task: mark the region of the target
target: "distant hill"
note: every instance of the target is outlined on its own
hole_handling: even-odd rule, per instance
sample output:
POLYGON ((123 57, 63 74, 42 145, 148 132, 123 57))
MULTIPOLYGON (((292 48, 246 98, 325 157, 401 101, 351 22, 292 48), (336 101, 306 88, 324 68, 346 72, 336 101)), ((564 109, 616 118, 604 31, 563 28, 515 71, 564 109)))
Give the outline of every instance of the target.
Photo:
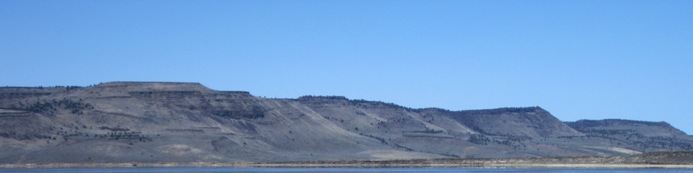
POLYGON ((690 136, 686 135, 685 133, 665 122, 653 122, 613 119, 608 119, 606 120, 582 120, 574 122, 566 122, 567 125, 591 137, 602 139, 608 139, 610 144, 614 144, 641 151, 655 151, 678 150, 693 150, 693 144, 690 136))
POLYGON ((683 151, 692 149, 693 138, 664 122, 649 122, 625 120, 584 120, 573 122, 562 122, 541 107, 454 111, 435 108, 417 109, 376 101, 354 100, 339 96, 305 96, 294 99, 272 99, 257 97, 243 91, 215 91, 197 83, 151 82, 110 82, 87 87, 0 87, 0 163, 97 163, 140 162, 144 163, 165 162, 271 162, 296 161, 425 159, 438 158, 490 158, 564 156, 624 156, 654 151, 683 151))

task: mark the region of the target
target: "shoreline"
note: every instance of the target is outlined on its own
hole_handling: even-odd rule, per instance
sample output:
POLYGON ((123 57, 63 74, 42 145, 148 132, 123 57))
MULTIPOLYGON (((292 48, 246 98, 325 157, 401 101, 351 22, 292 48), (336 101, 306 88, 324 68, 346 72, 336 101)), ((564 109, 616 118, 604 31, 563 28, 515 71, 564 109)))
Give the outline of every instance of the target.
POLYGON ((693 169, 693 152, 654 152, 645 154, 630 156, 586 156, 564 157, 536 157, 514 158, 469 158, 394 160, 342 160, 267 162, 109 162, 56 163, 0 163, 0 169, 5 168, 144 168, 148 167, 155 168, 197 167, 220 168, 624 168, 626 169, 631 168, 635 169, 642 168, 674 168, 693 169))
POLYGON ((0 164, 0 169, 17 168, 167 168, 184 167, 235 168, 627 168, 637 169, 648 168, 693 169, 693 164, 625 164, 593 163, 588 164, 580 163, 575 164, 565 163, 548 163, 544 164, 536 163, 519 163, 501 164, 497 163, 479 164, 465 164, 443 163, 367 163, 363 164, 355 163, 212 163, 200 162, 198 163, 38 163, 16 164, 0 164))

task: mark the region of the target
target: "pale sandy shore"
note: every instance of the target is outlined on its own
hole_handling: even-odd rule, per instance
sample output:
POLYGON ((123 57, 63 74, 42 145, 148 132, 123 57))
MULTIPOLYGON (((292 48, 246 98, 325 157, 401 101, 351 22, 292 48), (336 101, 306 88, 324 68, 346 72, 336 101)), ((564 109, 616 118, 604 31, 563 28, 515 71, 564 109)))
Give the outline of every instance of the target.
POLYGON ((682 168, 693 169, 693 165, 689 164, 684 165, 678 164, 448 164, 444 163, 440 164, 433 163, 417 164, 403 164, 397 163, 393 164, 385 163, 376 163, 356 164, 350 163, 346 164, 324 163, 206 163, 201 162, 197 163, 54 163, 32 164, 0 164, 0 168, 113 168, 136 167, 261 167, 270 168, 274 167, 287 168, 414 168, 418 167, 425 168, 635 168, 682 168))

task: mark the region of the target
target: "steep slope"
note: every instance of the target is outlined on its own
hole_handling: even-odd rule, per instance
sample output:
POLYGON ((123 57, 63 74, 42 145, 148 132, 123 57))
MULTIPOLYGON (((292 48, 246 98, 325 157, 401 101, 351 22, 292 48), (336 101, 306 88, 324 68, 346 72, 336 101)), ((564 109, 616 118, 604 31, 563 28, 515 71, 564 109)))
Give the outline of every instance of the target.
POLYGON ((653 122, 613 119, 608 119, 606 120, 581 120, 574 122, 566 122, 566 124, 594 138, 609 140, 612 145, 614 144, 643 152, 661 151, 682 150, 693 150, 691 138, 683 132, 673 127, 669 124, 665 122, 653 122))
POLYGON ((569 127, 556 118, 547 111, 539 107, 531 107, 527 108, 505 108, 485 110, 478 110, 462 111, 452 114, 452 117, 479 132, 488 135, 495 135, 510 136, 518 138, 527 138, 536 139, 548 137, 573 136, 582 136, 583 134, 569 127))
POLYGON ((564 124, 547 111, 538 107, 461 111, 450 111, 436 108, 414 109, 378 101, 352 100, 338 96, 306 96, 295 99, 269 99, 252 96, 249 92, 235 91, 215 91, 197 83, 147 82, 112 82, 86 87, 0 87, 0 163, 100 162, 246 162, 275 161, 410 159, 419 158, 559 156, 604 155, 625 155, 648 151, 688 150, 693 140, 678 130, 666 131, 664 126, 637 125, 624 125, 616 123, 587 123, 583 121, 564 124), (626 127, 636 131, 608 136, 600 135, 603 130, 618 130, 626 127), (662 143, 646 141, 651 139, 657 141, 667 140, 679 147, 658 147, 662 143), (633 139, 633 133, 641 142, 628 142, 633 139))
MULTIPOLYGON (((419 113, 417 110, 383 102, 375 102, 360 100, 350 100, 343 97, 325 97, 305 96, 297 99, 300 103, 309 107, 314 111, 324 116, 324 118, 332 122, 340 128, 345 129, 353 133, 380 141, 381 143, 394 149, 402 151, 428 153, 444 156, 451 156, 456 157, 465 150, 463 146, 471 144, 466 141, 467 133, 473 132, 468 128, 458 123, 451 124, 437 123, 441 121, 452 122, 449 118, 440 116, 425 116, 419 113)), ((367 150, 362 153, 371 153, 383 159, 398 158, 387 152, 380 150, 367 150)))
POLYGON ((255 97, 246 92, 223 92, 210 90, 200 84, 186 83, 113 82, 85 88, 75 87, 37 88, 4 88, 1 92, 5 95, 0 102, 2 110, 1 144, 7 154, 0 156, 4 162, 54 162, 58 160, 66 162, 110 162, 133 161, 147 162, 162 161, 267 161, 308 160, 318 159, 323 160, 348 158, 353 159, 379 159, 384 154, 400 158, 427 158, 444 157, 433 154, 412 152, 394 149, 375 139, 357 134, 341 128, 309 108, 291 100, 272 100, 255 97), (380 151, 377 157, 370 153, 358 153, 369 150, 380 151))

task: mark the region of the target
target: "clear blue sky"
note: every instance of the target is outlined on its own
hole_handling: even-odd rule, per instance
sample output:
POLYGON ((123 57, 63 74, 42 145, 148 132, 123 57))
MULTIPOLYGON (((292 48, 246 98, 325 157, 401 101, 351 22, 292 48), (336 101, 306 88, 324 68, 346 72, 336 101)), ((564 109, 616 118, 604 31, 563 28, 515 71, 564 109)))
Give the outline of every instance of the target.
POLYGON ((618 1, 577 0, 573 1, 386 1, 191 1, 168 0, 164 1, 61 1, 1 0, 0 8, 0 86, 21 86, 88 85, 111 81, 174 81, 199 82, 215 90, 244 90, 258 96, 292 98, 304 95, 341 95, 354 99, 378 100, 415 108, 434 107, 456 110, 507 107, 541 106, 562 120, 617 118, 668 122, 688 133, 693 133, 693 45, 693 1, 618 1))

